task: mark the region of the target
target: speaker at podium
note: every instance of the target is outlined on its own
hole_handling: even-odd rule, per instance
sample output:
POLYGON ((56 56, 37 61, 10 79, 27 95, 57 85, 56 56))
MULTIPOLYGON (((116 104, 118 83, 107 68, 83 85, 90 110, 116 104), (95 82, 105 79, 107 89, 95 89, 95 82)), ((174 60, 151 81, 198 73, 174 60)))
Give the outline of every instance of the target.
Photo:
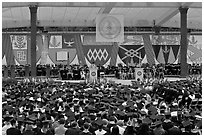
POLYGON ((89 83, 95 83, 93 84, 97 83, 97 73, 98 69, 96 65, 95 64, 91 64, 89 67, 89 83))
POLYGON ((144 69, 142 68, 135 68, 135 76, 136 82, 139 78, 141 82, 143 79, 144 69))

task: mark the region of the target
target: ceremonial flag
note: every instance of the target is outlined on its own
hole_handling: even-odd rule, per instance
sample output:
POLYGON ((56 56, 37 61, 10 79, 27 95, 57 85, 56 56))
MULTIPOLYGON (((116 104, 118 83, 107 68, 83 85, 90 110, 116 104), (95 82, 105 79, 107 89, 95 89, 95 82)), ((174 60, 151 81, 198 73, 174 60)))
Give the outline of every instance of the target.
POLYGON ((15 59, 18 62, 23 65, 27 64, 27 45, 28 47, 27 43, 28 45, 27 39, 27 35, 12 35, 10 36, 13 50, 13 52, 15 59))
POLYGON ((130 63, 133 64, 140 64, 145 56, 145 51, 144 46, 140 45, 119 45, 119 49, 118 54, 122 61, 127 65, 130 63))
POLYGON ((90 63, 95 62, 96 65, 103 65, 105 64, 110 60, 111 56, 112 47, 114 46, 110 45, 102 45, 98 46, 90 45, 85 45, 87 46, 83 46, 83 51, 85 55, 87 65, 88 64, 92 64, 90 63))
POLYGON ((124 19, 123 15, 117 15, 105 14, 101 14, 96 17, 96 42, 123 42, 124 40, 124 19))

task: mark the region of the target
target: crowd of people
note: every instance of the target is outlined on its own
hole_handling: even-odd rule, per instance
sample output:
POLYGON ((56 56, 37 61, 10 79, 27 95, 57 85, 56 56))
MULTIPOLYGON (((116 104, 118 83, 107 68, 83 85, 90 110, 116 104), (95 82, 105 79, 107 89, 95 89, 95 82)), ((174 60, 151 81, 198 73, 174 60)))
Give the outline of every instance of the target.
MULTIPOLYGON (((46 76, 46 73, 48 73, 47 69, 49 68, 50 69, 49 74, 51 77, 59 78, 59 77, 64 80, 85 80, 89 72, 89 69, 87 65, 83 66, 77 65, 50 65, 37 65, 37 76, 46 76)), ((153 78, 151 77, 158 78, 158 77, 162 78, 166 75, 180 75, 180 64, 160 64, 151 66, 151 67, 147 64, 142 64, 140 67, 144 68, 144 78, 153 78)), ((122 66, 120 63, 117 67, 115 66, 109 66, 105 67, 101 66, 98 66, 98 76, 99 78, 101 74, 106 75, 114 75, 116 78, 125 80, 130 79, 135 79, 135 67, 131 66, 122 66)), ((189 68, 189 75, 200 75, 202 71, 201 65, 197 64, 191 64, 193 65, 189 65, 188 70, 189 68)), ((21 65, 17 66, 15 66, 15 76, 18 77, 25 77, 26 73, 25 70, 26 72, 25 66, 21 65)), ((12 69, 7 69, 10 76, 11 70, 12 69)), ((5 67, 3 65, 3 72, 5 67)), ((29 72, 29 76, 31 74, 30 70, 29 72)), ((5 72, 1 73, 4 74, 4 73, 5 72)))
POLYGON ((147 82, 137 80, 132 86, 128 86, 111 82, 93 84, 79 83, 78 84, 61 82, 57 83, 53 81, 41 82, 21 82, 15 81, 11 82, 7 81, 3 81, 2 86, 2 114, 3 118, 2 133, 4 135, 84 135, 202 135, 202 79, 190 79, 192 80, 174 81, 160 81, 156 80, 147 82))

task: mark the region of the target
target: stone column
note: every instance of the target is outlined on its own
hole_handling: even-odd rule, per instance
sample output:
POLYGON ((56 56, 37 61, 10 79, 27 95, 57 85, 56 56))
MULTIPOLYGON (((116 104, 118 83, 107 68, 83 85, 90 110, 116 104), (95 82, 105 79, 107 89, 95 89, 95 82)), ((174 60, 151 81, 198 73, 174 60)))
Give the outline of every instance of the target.
POLYGON ((181 71, 180 76, 182 77, 186 77, 188 74, 187 56, 188 38, 187 40, 187 14, 188 8, 179 8, 180 14, 180 23, 181 21, 180 26, 181 39, 180 44, 181 46, 180 51, 180 55, 181 71))
POLYGON ((36 41, 37 25, 36 26, 37 18, 37 6, 35 5, 33 5, 29 7, 31 16, 30 22, 31 20, 30 24, 31 22, 31 77, 36 77, 36 41))
POLYGON ((8 78, 8 67, 6 66, 4 66, 4 78, 8 78))

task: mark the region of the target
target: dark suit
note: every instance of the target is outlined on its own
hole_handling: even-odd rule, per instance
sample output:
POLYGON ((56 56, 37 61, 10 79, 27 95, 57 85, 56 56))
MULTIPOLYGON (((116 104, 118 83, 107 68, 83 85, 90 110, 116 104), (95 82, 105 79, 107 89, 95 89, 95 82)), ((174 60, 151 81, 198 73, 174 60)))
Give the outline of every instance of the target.
POLYGON ((81 132, 82 131, 78 128, 70 128, 66 130, 65 135, 79 135, 81 132))
POLYGON ((167 132, 168 132, 168 135, 181 135, 182 133, 182 132, 179 128, 174 126, 175 127, 170 128, 167 132))
POLYGON ((8 129, 7 128, 6 133, 8 135, 21 135, 21 131, 19 129, 12 127, 8 129))

